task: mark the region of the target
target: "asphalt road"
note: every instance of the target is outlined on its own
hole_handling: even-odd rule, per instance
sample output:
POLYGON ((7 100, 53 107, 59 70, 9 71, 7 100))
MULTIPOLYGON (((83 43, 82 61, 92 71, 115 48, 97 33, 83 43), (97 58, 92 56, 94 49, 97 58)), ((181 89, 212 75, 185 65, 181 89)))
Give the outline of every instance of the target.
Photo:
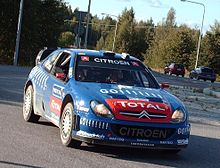
POLYGON ((220 167, 219 157, 220 155, 220 127, 203 124, 193 123, 189 147, 176 155, 169 155, 169 154, 142 149, 115 148, 111 147, 93 146, 88 146, 84 143, 80 149, 69 148, 62 146, 59 136, 59 129, 53 125, 42 119, 36 124, 24 122, 22 115, 22 107, 23 87, 27 74, 28 69, 0 66, 0 150, 0 167, 71 167, 84 168, 88 167, 93 168, 97 168, 110 167, 119 168, 127 167, 125 168, 158 167, 220 167))
POLYGON ((167 74, 167 75, 156 72, 153 72, 154 76, 157 78, 158 82, 162 83, 163 82, 167 82, 171 84, 172 85, 183 86, 188 87, 192 87, 200 89, 202 89, 210 87, 220 88, 220 82, 216 82, 212 83, 209 81, 205 81, 201 80, 191 79, 187 77, 184 77, 184 78, 180 76, 171 75, 171 76, 167 74))

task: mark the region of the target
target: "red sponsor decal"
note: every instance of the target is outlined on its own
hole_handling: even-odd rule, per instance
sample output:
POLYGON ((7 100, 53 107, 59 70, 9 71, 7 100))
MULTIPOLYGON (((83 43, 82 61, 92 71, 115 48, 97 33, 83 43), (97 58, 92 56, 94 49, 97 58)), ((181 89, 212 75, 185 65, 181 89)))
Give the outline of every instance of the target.
POLYGON ((132 121, 145 122, 164 123, 169 123, 172 115, 171 109, 169 105, 162 103, 154 102, 150 102, 142 100, 133 100, 113 99, 106 99, 105 101, 107 102, 111 109, 116 119, 132 121))
POLYGON ((59 99, 53 96, 50 96, 50 107, 51 111, 55 113, 59 116, 60 116, 61 112, 62 101, 59 99))
POLYGON ((137 62, 132 62, 130 63, 134 66, 139 66, 139 63, 137 62))
POLYGON ((85 61, 88 62, 89 61, 89 57, 87 56, 81 56, 81 61, 85 61))
POLYGON ((56 74, 56 78, 60 79, 65 78, 65 73, 56 73, 55 76, 56 74))

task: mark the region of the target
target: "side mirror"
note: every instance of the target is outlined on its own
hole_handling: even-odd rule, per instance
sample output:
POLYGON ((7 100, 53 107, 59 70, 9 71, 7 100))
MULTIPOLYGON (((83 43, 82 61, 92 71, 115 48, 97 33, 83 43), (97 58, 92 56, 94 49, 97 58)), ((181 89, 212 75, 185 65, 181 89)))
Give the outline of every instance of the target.
POLYGON ((67 77, 66 76, 65 73, 61 72, 55 74, 56 78, 63 80, 67 77))
POLYGON ((161 83, 161 85, 160 85, 162 89, 169 88, 170 87, 169 83, 161 83))

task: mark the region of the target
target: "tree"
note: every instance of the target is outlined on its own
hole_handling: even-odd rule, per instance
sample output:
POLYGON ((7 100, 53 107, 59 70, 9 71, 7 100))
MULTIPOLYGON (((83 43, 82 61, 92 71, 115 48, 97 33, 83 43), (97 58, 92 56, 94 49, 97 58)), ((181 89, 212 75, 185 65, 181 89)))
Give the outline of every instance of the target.
POLYGON ((112 50, 112 45, 114 36, 115 26, 117 21, 113 19, 109 16, 107 16, 101 20, 98 21, 97 19, 93 21, 93 39, 95 36, 97 41, 98 40, 96 45, 96 49, 99 49, 112 50), (97 22, 94 22, 95 21, 97 22))
MULTIPOLYGON (((64 20, 71 16, 70 8, 66 6, 63 0, 37 0, 33 1, 24 1, 23 19, 21 32, 20 47, 19 58, 18 63, 21 65, 33 65, 36 55, 39 50, 45 46, 50 47, 57 46, 58 38, 60 34, 64 28, 64 20)), ((1 33, 0 38, 0 64, 12 64, 13 60, 15 45, 15 41, 17 25, 18 17, 19 4, 20 0, 4 0, 0 2, 0 7, 1 11, 0 16, 0 21, 1 25, 0 30, 1 33)))
POLYGON ((19 0, 3 0, 1 1, 0 2, 0 26, 0 64, 12 64, 13 62, 13 58, 15 47, 15 42, 17 23, 19 7, 19 0))
POLYGON ((72 46, 74 43, 75 35, 71 32, 62 32, 60 35, 59 39, 58 40, 58 45, 61 47, 65 47, 72 46))
POLYGON ((176 13, 174 9, 175 8, 172 8, 168 11, 166 20, 165 25, 168 27, 175 27, 176 25, 175 21, 176 17, 175 18, 176 13))
POLYGON ((212 68, 219 74, 220 74, 220 22, 216 21, 215 22, 213 26, 212 25, 210 31, 206 33, 206 34, 203 40, 202 41, 202 51, 200 55, 199 64, 201 65, 208 66, 212 68))
POLYGON ((184 64, 187 68, 191 66, 191 61, 190 61, 193 55, 196 48, 195 47, 195 43, 196 45, 194 38, 195 31, 194 31, 189 28, 185 26, 183 26, 177 27, 175 23, 175 13, 174 9, 171 8, 167 15, 166 21, 157 26, 155 30, 155 34, 154 39, 145 55, 145 63, 152 67, 157 68, 164 67, 166 63, 167 64, 173 62, 184 64))

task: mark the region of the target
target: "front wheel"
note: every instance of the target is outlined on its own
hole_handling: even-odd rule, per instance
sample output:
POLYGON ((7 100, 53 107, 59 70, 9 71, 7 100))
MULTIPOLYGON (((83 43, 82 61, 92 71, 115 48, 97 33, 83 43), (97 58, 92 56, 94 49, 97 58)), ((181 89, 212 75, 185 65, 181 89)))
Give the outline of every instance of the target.
POLYGON ((75 115, 73 113, 73 104, 71 103, 67 103, 63 110, 61 118, 60 127, 60 134, 61 140, 63 145, 68 146, 79 147, 81 144, 81 142, 76 140, 73 140, 72 137, 72 131, 75 124, 75 115))
POLYGON ((25 121, 30 122, 37 122, 39 120, 40 116, 34 114, 33 101, 33 97, 34 93, 32 85, 29 85, 25 92, 24 96, 23 111, 23 117, 25 121))

